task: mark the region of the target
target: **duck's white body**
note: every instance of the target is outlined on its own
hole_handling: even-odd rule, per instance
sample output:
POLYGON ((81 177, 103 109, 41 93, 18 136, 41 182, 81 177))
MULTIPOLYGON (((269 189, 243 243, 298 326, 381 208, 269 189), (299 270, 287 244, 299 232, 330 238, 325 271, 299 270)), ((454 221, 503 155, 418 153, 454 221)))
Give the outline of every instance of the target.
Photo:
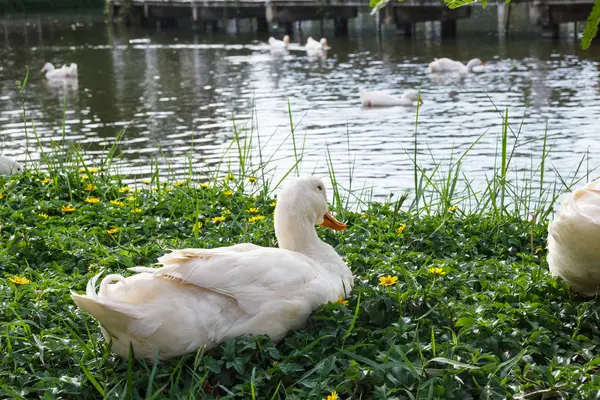
POLYGON ((368 91, 360 88, 360 100, 363 107, 379 107, 402 106, 410 106, 414 104, 418 101, 422 104, 423 102, 416 91, 412 90, 406 90, 401 97, 394 96, 380 91, 368 91))
POLYGON ((52 63, 47 62, 44 66, 40 72, 45 73, 45 77, 48 79, 56 79, 77 78, 78 72, 77 64, 73 63, 68 66, 66 64, 59 68, 55 68, 52 63))
POLYGON ((307 42, 305 46, 305 48, 307 52, 314 51, 319 51, 326 50, 328 47, 327 39, 322 37, 320 41, 315 41, 312 37, 308 37, 307 42))
POLYGON ((594 181, 571 193, 563 203, 554 220, 549 224, 548 247, 548 264, 552 275, 560 277, 575 291, 587 296, 594 296, 599 292, 600 280, 600 181, 594 181))
POLYGON ((23 165, 15 160, 9 157, 0 154, 0 175, 11 175, 23 171, 24 169, 23 165))
POLYGON ((319 239, 313 224, 322 222, 326 211, 326 198, 312 193, 307 194, 315 182, 322 186, 319 180, 301 177, 280 194, 275 215, 275 226, 280 248, 266 248, 250 244, 241 244, 226 248, 177 250, 160 258, 161 268, 131 268, 138 274, 125 278, 119 275, 110 275, 104 278, 97 293, 95 287, 98 275, 88 282, 86 295, 72 294, 74 300, 81 309, 91 314, 100 322, 104 336, 113 342, 113 352, 127 358, 131 342, 136 358, 153 359, 159 350, 161 360, 194 351, 203 346, 208 348, 228 339, 251 334, 266 334, 276 341, 281 340, 289 330, 301 327, 315 308, 349 293, 353 284, 353 275, 333 248, 319 239))
POLYGON ((486 65, 480 59, 476 58, 471 60, 465 65, 461 62, 449 59, 450 58, 440 58, 435 60, 429 64, 428 69, 429 73, 437 73, 450 72, 467 73, 472 72, 474 67, 480 65, 486 65))
POLYGON ((272 37, 269 38, 268 41, 270 47, 276 49, 286 49, 290 42, 290 39, 288 35, 284 35, 283 40, 279 40, 272 37))

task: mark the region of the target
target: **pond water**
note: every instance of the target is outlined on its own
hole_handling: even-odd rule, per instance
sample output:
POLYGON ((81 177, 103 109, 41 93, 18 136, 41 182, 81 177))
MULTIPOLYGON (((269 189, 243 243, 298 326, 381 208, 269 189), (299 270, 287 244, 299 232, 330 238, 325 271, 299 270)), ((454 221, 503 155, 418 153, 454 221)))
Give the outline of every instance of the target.
MULTIPOLYGON (((256 37, 245 24, 239 37, 230 33, 208 34, 187 29, 124 29, 104 24, 101 15, 57 15, 0 21, 0 146, 4 154, 24 159, 25 139, 20 96, 14 81, 23 79, 26 65, 31 69, 26 95, 26 109, 44 147, 49 148, 51 140, 60 140, 63 130, 68 140, 81 142, 93 154, 113 142, 118 131, 127 127, 122 142, 122 171, 134 174, 147 174, 154 158, 182 173, 193 143, 192 157, 196 163, 216 163, 234 136, 234 123, 254 136, 253 147, 257 150, 259 134, 264 157, 276 160, 281 175, 294 163, 294 147, 290 137, 290 108, 298 147, 304 146, 302 172, 326 175, 328 151, 340 178, 346 181, 351 167, 355 186, 374 186, 377 196, 413 187, 413 152, 416 116, 415 107, 361 108, 357 91, 362 87, 401 95, 404 89, 420 89, 424 103, 418 115, 418 158, 427 168, 467 149, 482 133, 487 132, 463 163, 465 176, 481 183, 495 164, 503 112, 507 106, 514 133, 521 129, 521 145, 515 153, 514 166, 527 169, 540 158, 542 142, 532 140, 542 136, 547 126, 553 148, 548 165, 566 174, 590 150, 587 164, 596 165, 600 158, 593 150, 600 141, 596 122, 600 116, 599 68, 600 54, 596 45, 586 52, 580 50, 572 32, 564 32, 560 41, 547 41, 530 32, 515 33, 508 39, 498 38, 489 23, 496 24, 494 16, 472 22, 471 28, 460 28, 457 40, 441 40, 437 24, 420 25, 414 40, 396 38, 390 26, 379 39, 371 16, 365 14, 351 24, 349 38, 332 38, 330 25, 324 29, 331 48, 325 59, 309 59, 304 51, 291 49, 288 54, 273 54, 262 44, 267 37, 256 37), (477 56, 488 63, 483 72, 471 74, 462 79, 455 76, 433 77, 427 73, 427 64, 435 57, 445 56, 464 61, 477 56), (79 65, 79 79, 73 84, 50 84, 39 71, 46 60, 58 65, 74 62, 79 65)), ((303 36, 320 37, 320 24, 303 24, 303 36)))

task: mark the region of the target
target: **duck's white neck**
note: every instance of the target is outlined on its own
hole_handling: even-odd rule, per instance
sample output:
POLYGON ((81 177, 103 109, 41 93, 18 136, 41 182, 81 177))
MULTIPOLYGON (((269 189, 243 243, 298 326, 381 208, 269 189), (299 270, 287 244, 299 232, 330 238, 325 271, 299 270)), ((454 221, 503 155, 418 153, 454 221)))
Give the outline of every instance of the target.
POLYGON ((276 213, 275 220, 275 231, 278 242, 280 248, 300 253, 320 263, 325 264, 345 265, 342 260, 332 247, 319 239, 315 228, 315 224, 305 217, 291 213, 276 213))

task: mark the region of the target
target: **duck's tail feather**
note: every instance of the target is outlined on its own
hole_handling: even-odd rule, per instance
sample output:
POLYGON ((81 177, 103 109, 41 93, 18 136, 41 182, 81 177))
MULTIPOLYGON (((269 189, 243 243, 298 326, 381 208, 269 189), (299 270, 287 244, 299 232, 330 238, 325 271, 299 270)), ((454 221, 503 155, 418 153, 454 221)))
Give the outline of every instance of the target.
POLYGON ((96 293, 96 284, 101 274, 100 272, 88 281, 85 295, 81 295, 71 291, 71 296, 73 300, 80 309, 92 315, 108 332, 127 330, 129 323, 133 320, 142 318, 145 314, 143 310, 140 306, 112 299, 110 291, 108 287, 112 282, 116 280, 124 284, 124 278, 120 275, 112 274, 107 276, 101 281, 99 291, 96 293))

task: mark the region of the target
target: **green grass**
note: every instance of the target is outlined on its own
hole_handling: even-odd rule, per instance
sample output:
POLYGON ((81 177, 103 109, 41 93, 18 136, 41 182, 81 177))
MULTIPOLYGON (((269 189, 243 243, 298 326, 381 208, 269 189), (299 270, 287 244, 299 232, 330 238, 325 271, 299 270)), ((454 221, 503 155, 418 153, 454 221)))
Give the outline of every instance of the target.
MULTIPOLYGON (((543 145, 540 165, 523 172, 512 164, 512 153, 526 145, 506 122, 507 112, 500 110, 498 166, 488 177, 485 187, 477 189, 460 167, 469 150, 427 170, 415 159, 415 186, 411 193, 376 202, 365 188, 342 187, 330 156, 328 160, 335 212, 349 227, 342 233, 318 228, 320 236, 338 250, 356 275, 356 285, 348 304, 327 304, 314 312, 305 328, 291 333, 277 346, 266 337, 252 337, 229 341, 214 349, 155 364, 115 358, 109 352, 94 320, 74 307, 69 290, 84 291, 87 280, 100 271, 128 274, 124 268, 152 263, 169 248, 214 247, 250 242, 265 246, 276 246, 273 229, 274 191, 283 179, 274 179, 273 161, 252 140, 259 137, 252 127, 240 127, 218 167, 190 165, 187 177, 178 184, 170 172, 155 168, 149 185, 121 175, 112 167, 119 146, 107 149, 106 156, 90 164, 83 149, 58 142, 23 174, 0 179, 0 333, 0 397, 61 399, 185 399, 321 399, 335 390, 342 399, 594 398, 599 392, 600 319, 597 301, 580 298, 548 274, 545 258, 546 224, 559 194, 590 174, 581 170, 584 158, 567 177, 548 172, 551 135, 538 138, 543 145), (379 278, 387 274, 399 278, 392 286, 379 286, 379 278), (30 283, 17 286, 9 277, 26 277, 30 283), (84 202, 92 196, 100 200, 94 204, 84 202), (60 211, 69 204, 75 212, 60 211), (266 218, 250 223, 256 214, 266 218), (212 223, 214 217, 225 217, 222 222, 212 223), (206 176, 203 188, 197 176, 206 176)), ((278 174, 283 178, 298 171, 304 148, 292 133, 296 161, 290 170, 278 174)), ((414 156, 419 145, 416 132, 414 156)))

